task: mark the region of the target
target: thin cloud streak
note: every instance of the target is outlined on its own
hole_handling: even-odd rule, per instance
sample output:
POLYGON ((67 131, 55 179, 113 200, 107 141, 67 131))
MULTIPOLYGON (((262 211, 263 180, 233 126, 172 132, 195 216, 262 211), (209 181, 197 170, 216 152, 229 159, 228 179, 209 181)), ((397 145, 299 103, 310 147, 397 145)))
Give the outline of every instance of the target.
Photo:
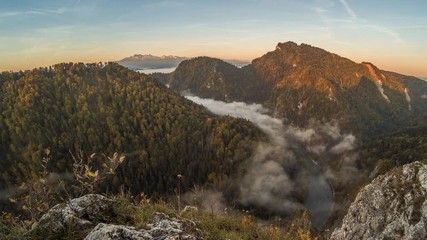
POLYGON ((427 28, 427 25, 414 25, 412 26, 400 26, 392 27, 395 29, 418 29, 427 28))
POLYGON ((59 9, 52 10, 50 9, 35 9, 24 11, 12 11, 0 12, 0 18, 14 17, 18 16, 35 15, 41 15, 58 14, 62 14, 66 12, 68 10, 65 8, 61 8, 59 9))
POLYGON ((369 24, 365 26, 367 27, 377 31, 385 34, 388 35, 393 38, 396 43, 405 43, 403 39, 399 36, 399 34, 389 28, 382 26, 369 24))
POLYGON ((346 11, 350 16, 351 18, 356 20, 357 19, 358 19, 357 15, 355 13, 349 5, 345 0, 339 0, 344 7, 346 11))
POLYGON ((33 10, 33 11, 38 12, 42 14, 62 14, 66 12, 68 10, 65 8, 61 8, 52 10, 50 9, 44 9, 36 8, 34 9, 33 10))
MULTIPOLYGON (((353 29, 369 29, 388 36, 392 38, 395 43, 402 44, 406 42, 401 38, 399 34, 388 27, 376 24, 373 24, 368 21, 364 19, 359 18, 354 10, 349 5, 346 0, 338 0, 348 15, 349 17, 346 19, 335 18, 330 16, 331 12, 323 6, 324 7, 315 7, 314 9, 315 11, 324 23, 328 24, 328 30, 334 29, 331 24, 341 24, 343 27, 353 29)), ((334 34, 331 34, 331 39, 335 40, 334 34)))

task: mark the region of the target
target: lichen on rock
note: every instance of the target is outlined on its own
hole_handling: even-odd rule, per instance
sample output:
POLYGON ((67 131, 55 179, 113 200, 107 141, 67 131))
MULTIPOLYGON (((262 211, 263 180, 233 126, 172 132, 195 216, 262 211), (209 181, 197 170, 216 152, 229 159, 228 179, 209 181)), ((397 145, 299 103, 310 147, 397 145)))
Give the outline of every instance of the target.
POLYGON ((134 227, 118 225, 110 224, 99 223, 85 238, 84 240, 96 240, 100 239, 107 240, 120 240, 124 239, 133 240, 153 240, 153 237, 148 234, 148 233, 144 231, 136 230, 134 227))
POLYGON ((146 229, 137 229, 133 226, 127 226, 118 224, 115 220, 114 205, 114 201, 101 195, 95 194, 89 194, 79 198, 73 199, 66 203, 58 204, 44 214, 40 220, 35 233, 48 232, 54 236, 61 236, 68 229, 82 233, 85 240, 103 239, 104 240, 161 240, 166 239, 171 240, 175 239, 192 240, 203 239, 199 236, 201 231, 196 228, 196 224, 190 220, 174 218, 162 213, 155 213, 146 229))
POLYGON ((184 232, 184 227, 189 224, 190 224, 196 232, 195 224, 188 220, 181 220, 174 218, 162 213, 156 213, 151 221, 147 226, 148 229, 140 229, 138 230, 131 226, 128 226, 100 223, 86 236, 85 240, 93 240, 97 239, 110 240, 161 240, 172 240, 176 239, 185 240, 198 240, 203 238, 190 234, 184 232))
POLYGON ((113 201, 99 194, 90 194, 77 198, 73 199, 66 203, 57 204, 45 214, 41 218, 38 225, 38 229, 45 229, 51 232, 56 233, 63 231, 65 227, 69 226, 75 229, 86 229, 93 225, 93 220, 99 220, 112 213, 113 201))

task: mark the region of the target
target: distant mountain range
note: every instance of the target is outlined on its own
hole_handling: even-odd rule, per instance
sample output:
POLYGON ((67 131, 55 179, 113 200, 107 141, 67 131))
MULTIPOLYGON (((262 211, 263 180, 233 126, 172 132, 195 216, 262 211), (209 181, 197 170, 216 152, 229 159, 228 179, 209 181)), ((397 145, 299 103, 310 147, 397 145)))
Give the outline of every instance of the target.
POLYGON ((121 65, 134 70, 152 69, 169 68, 173 68, 177 66, 181 61, 188 59, 189 58, 184 57, 172 56, 160 56, 162 57, 154 56, 149 54, 147 55, 135 54, 135 55, 128 57, 116 62, 121 65))
MULTIPOLYGON (((174 56, 170 55, 166 56, 156 56, 149 54, 136 54, 116 62, 123 66, 124 66, 133 70, 158 69, 167 68, 174 68, 178 66, 178 64, 185 60, 190 59, 186 57, 174 56)), ((224 60, 238 67, 241 67, 250 63, 251 62, 233 59, 228 60, 224 60)))
POLYGON ((316 47, 305 44, 298 45, 292 42, 278 43, 275 50, 253 60, 249 65, 239 68, 221 60, 205 57, 200 57, 182 61, 176 69, 166 77, 162 76, 159 80, 169 85, 173 89, 180 92, 184 91, 189 92, 201 97, 227 101, 240 101, 261 103, 270 109, 272 115, 282 118, 289 124, 300 126, 305 126, 314 120, 327 122, 332 121, 339 121, 347 131, 351 131, 360 136, 376 136, 396 131, 407 125, 419 116, 427 113, 427 82, 418 78, 381 70, 371 63, 366 62, 358 63, 316 47))

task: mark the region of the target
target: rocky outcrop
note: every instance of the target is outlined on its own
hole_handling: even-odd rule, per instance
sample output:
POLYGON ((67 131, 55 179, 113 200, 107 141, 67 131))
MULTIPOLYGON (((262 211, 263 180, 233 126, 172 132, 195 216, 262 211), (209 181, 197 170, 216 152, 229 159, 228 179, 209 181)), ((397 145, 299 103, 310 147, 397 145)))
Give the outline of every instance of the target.
POLYGON ((122 239, 139 240, 151 240, 154 238, 145 232, 136 230, 134 227, 119 225, 99 223, 86 237, 84 240, 96 240, 100 239, 109 240, 118 240, 122 239))
POLYGON ((186 240, 197 240, 201 238, 184 232, 184 228, 188 229, 190 227, 197 232, 197 230, 194 223, 188 220, 184 221, 173 218, 161 213, 156 213, 150 224, 147 224, 148 230, 143 229, 137 230, 133 227, 119 225, 99 223, 86 237, 85 240, 95 240, 99 239, 110 240, 119 240, 123 239, 130 240, 137 240, 166 239, 171 240, 175 239, 186 240))
POLYGON ((112 207, 113 201, 101 195, 95 194, 89 194, 79 198, 73 199, 66 203, 57 204, 45 214, 41 218, 37 227, 41 229, 46 229, 54 233, 58 233, 64 230, 65 226, 72 226, 76 229, 86 229, 93 225, 93 220, 101 220, 112 213, 112 207))
POLYGON ((331 236, 332 240, 358 239, 427 239, 427 203, 426 199, 427 191, 427 165, 416 162, 393 170, 387 174, 379 176, 361 190, 358 194, 355 200, 351 205, 347 214, 343 220, 342 226, 334 231, 331 236))
POLYGON ((45 214, 43 215, 34 231, 39 233, 44 231, 48 232, 54 236, 60 236, 65 233, 67 229, 89 232, 84 239, 89 240, 101 239, 106 240, 158 240, 167 239, 171 240, 175 239, 192 240, 202 239, 195 223, 189 220, 174 218, 162 213, 156 213, 151 220, 146 229, 137 229, 132 226, 125 226, 114 223, 115 216, 114 209, 114 201, 98 194, 89 194, 82 197, 70 200, 69 202, 56 205, 45 214))

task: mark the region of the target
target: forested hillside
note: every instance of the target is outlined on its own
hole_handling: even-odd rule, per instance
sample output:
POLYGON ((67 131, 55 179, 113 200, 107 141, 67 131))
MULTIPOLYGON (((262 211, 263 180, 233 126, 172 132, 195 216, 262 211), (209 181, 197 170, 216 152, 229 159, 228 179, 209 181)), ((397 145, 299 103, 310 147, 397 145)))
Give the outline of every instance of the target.
MULTIPOLYGON (((72 170, 73 156, 79 156, 89 161, 94 156, 112 156, 116 152, 125 159, 108 180, 107 189, 115 191, 122 185, 133 192, 158 193, 171 193, 177 185, 177 175, 181 173, 180 188, 186 189, 195 185, 218 181, 234 171, 238 163, 250 156, 252 144, 262 136, 261 132, 246 120, 215 116, 199 106, 174 93, 143 74, 136 73, 114 63, 104 64, 81 64, 65 63, 46 68, 41 68, 23 72, 3 72, 0 76, 0 113, 0 127, 1 131, 0 146, 0 189, 16 185, 37 177, 42 168, 42 158, 49 158, 48 172, 66 173, 72 170)), ((94 172, 97 166, 93 162, 94 172)))
POLYGON ((376 170, 372 173, 375 175, 383 174, 392 169, 416 161, 421 161, 427 164, 427 127, 414 127, 398 133, 386 136, 369 143, 364 146, 364 151, 362 151, 362 158, 364 163, 368 164, 368 167, 376 170))
POLYGON ((181 62, 177 69, 169 75, 168 80, 164 75, 158 74, 154 75, 155 78, 164 83, 168 83, 171 89, 181 92, 186 92, 195 94, 200 97, 205 98, 210 98, 227 101, 263 102, 266 94, 264 83, 258 81, 258 75, 254 72, 250 71, 249 68, 243 67, 243 69, 248 69, 248 71, 243 70, 231 64, 221 60, 207 57, 199 57, 181 62))

